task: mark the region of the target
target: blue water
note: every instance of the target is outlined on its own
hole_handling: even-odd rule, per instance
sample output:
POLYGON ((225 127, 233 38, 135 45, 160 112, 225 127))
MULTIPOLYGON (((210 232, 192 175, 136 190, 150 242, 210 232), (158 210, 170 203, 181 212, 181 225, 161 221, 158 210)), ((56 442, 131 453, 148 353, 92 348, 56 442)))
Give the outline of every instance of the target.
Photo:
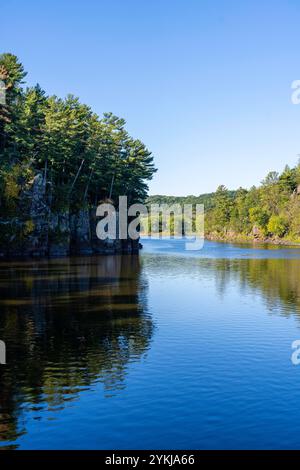
POLYGON ((289 246, 261 243, 229 243, 206 241, 201 249, 196 249, 198 245, 195 242, 195 238, 188 239, 180 238, 163 238, 155 239, 146 237, 142 239, 143 249, 143 253, 156 253, 188 257, 207 258, 227 258, 231 259, 238 258, 286 258, 284 259, 296 258, 300 259, 300 246, 289 246), (187 249, 187 243, 191 242, 191 247, 195 244, 195 249, 191 248, 187 249))
POLYGON ((144 247, 140 257, 90 257, 34 262, 0 263, 0 338, 7 343, 7 366, 0 365, 0 445, 5 448, 34 449, 175 449, 300 448, 300 366, 293 365, 291 343, 300 337, 300 252, 299 248, 255 247, 206 242, 203 251, 187 253, 183 240, 143 240, 144 247))

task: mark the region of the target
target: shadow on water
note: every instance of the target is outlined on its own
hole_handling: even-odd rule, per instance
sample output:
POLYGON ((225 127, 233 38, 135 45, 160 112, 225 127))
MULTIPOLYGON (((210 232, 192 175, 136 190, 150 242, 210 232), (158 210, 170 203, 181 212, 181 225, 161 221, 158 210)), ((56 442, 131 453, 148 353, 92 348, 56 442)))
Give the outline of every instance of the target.
POLYGON ((106 396, 113 394, 124 387, 127 365, 133 361, 138 361, 149 348, 153 330, 153 323, 147 311, 147 281, 142 272, 138 255, 76 258, 35 262, 20 262, 0 263, 0 338, 5 341, 7 350, 7 365, 0 367, 0 442, 13 442, 27 430, 22 425, 22 412, 30 410, 37 411, 45 409, 56 411, 61 409, 78 396, 79 392, 91 387, 96 381, 102 381, 106 396))

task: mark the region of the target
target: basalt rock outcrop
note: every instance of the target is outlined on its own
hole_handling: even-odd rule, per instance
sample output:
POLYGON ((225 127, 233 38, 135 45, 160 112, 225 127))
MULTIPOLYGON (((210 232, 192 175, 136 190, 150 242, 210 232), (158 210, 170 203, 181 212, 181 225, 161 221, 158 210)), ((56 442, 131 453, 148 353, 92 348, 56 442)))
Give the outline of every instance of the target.
POLYGON ((140 247, 139 240, 98 240, 96 233, 96 227, 99 220, 96 216, 96 207, 85 207, 74 210, 66 207, 58 210, 52 208, 51 203, 47 194, 42 174, 37 174, 22 190, 14 207, 8 215, 0 216, 0 257, 56 257, 72 255, 108 254, 127 253, 137 253, 140 247))

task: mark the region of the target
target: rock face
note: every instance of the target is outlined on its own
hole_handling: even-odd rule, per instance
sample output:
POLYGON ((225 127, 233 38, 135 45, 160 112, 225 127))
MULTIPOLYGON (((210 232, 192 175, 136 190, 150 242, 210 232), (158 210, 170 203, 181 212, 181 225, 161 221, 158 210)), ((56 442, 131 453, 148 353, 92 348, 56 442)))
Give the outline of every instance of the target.
MULTIPOLYGON (((45 200, 45 187, 42 175, 38 174, 33 178, 31 188, 24 192, 23 197, 29 207, 29 216, 26 222, 27 232, 25 229, 24 240, 24 246, 23 248, 25 252, 31 252, 38 256, 46 256, 48 249, 48 228, 47 223, 50 213, 49 208, 45 200)), ((25 212, 26 214, 26 207, 25 212)))
POLYGON ((48 220, 49 236, 48 250, 49 256, 67 256, 70 252, 71 229, 69 221, 70 219, 68 211, 64 211, 57 213, 51 213, 48 220))
POLYGON ((79 254, 83 254, 87 255, 93 253, 91 238, 91 232, 90 219, 91 215, 88 209, 81 209, 78 213, 70 217, 71 243, 70 248, 72 252, 79 254))
POLYGON ((18 205, 13 218, 0 220, 0 257, 58 257, 71 255, 78 255, 130 253, 137 253, 140 247, 139 240, 98 240, 96 233, 96 227, 99 220, 96 216, 96 208, 82 208, 74 213, 64 209, 57 212, 52 211, 47 200, 45 186, 42 174, 37 174, 23 191, 20 196, 18 205))

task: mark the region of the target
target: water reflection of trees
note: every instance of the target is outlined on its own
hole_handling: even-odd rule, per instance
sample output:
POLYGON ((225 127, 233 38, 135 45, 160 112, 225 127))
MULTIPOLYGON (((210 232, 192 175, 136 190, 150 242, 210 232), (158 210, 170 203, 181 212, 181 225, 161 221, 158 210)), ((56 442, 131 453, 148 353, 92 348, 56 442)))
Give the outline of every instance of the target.
MULTIPOLYGON (((150 256, 145 256, 144 259, 148 271, 156 277, 169 277, 175 280, 180 278, 193 280, 210 279, 215 281, 217 291, 221 297, 234 281, 241 290, 242 294, 249 293, 262 295, 269 309, 281 308, 281 313, 286 315, 293 314, 300 315, 300 259, 292 258, 288 259, 280 258, 253 258, 237 259, 224 258, 220 259, 177 256, 167 256, 157 255, 155 258, 150 256)), ((201 284, 199 287, 199 297, 201 294, 201 284)))
POLYGON ((217 274, 217 285, 219 292, 225 291, 230 282, 234 280, 238 282, 240 287, 244 292, 250 289, 252 293, 257 292, 263 295, 268 307, 271 309, 281 307, 281 312, 286 315, 295 314, 300 315, 300 259, 274 259, 238 259, 232 260, 224 259, 215 261, 215 266, 217 274))
POLYGON ((20 427, 20 411, 26 406, 34 410, 45 408, 52 410, 65 406, 67 401, 74 399, 80 391, 98 381, 102 381, 107 394, 115 393, 117 389, 123 387, 127 364, 140 358, 149 347, 154 327, 147 311, 147 283, 141 271, 138 256, 107 256, 107 257, 77 258, 66 260, 53 260, 49 262, 8 263, 0 265, 0 338, 5 340, 7 348, 7 365, 0 367, 0 441, 14 441, 23 431, 20 427))

